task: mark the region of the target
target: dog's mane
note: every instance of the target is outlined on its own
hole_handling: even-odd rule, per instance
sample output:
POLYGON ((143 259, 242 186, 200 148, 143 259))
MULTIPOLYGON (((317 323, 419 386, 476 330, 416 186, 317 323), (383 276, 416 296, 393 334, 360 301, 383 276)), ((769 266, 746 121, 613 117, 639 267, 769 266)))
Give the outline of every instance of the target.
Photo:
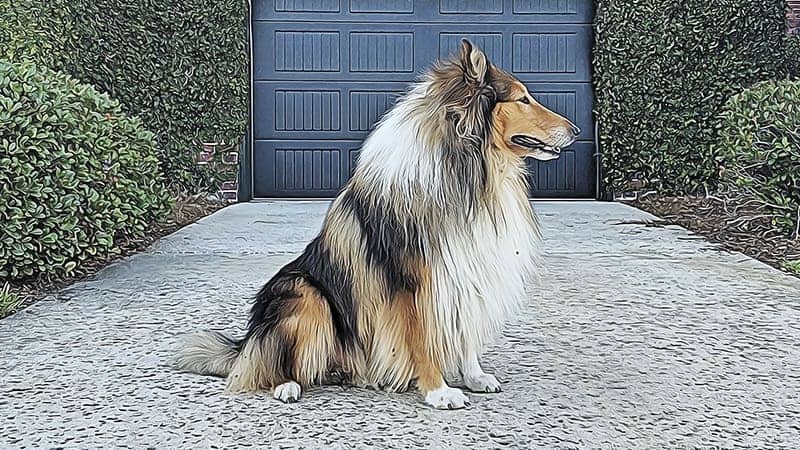
POLYGON ((368 186, 383 186, 383 191, 374 195, 394 198, 402 196, 419 207, 422 200, 435 203, 433 209, 450 217, 459 216, 466 218, 478 209, 487 207, 486 195, 492 191, 492 163, 489 149, 492 137, 492 111, 497 101, 508 91, 509 79, 502 70, 490 66, 485 80, 472 80, 462 58, 454 57, 437 63, 420 78, 384 117, 364 144, 358 169, 354 176, 353 184, 357 191, 360 184, 366 191, 368 186))
POLYGON ((475 84, 468 81, 465 75, 465 69, 459 60, 455 59, 434 66, 428 73, 424 82, 427 91, 419 107, 427 109, 441 108, 445 114, 437 116, 438 120, 427 123, 439 137, 443 175, 445 179, 461 181, 450 185, 457 190, 448 194, 460 196, 468 208, 476 207, 487 187, 487 148, 491 134, 491 112, 495 102, 495 96, 491 85, 485 83, 475 84))

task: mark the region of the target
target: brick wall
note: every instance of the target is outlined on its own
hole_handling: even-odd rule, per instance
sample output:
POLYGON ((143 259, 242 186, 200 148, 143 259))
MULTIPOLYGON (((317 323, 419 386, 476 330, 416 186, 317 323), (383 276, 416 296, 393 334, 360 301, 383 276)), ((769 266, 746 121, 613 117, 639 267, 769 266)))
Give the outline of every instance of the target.
POLYGON ((239 166, 239 155, 240 149, 238 145, 233 145, 222 143, 203 143, 200 150, 196 155, 196 164, 203 166, 211 166, 218 174, 222 175, 223 180, 217 191, 218 196, 223 200, 235 202, 238 201, 239 174, 241 170, 239 166))
POLYGON ((788 3, 789 6, 787 14, 788 19, 789 33, 800 34, 800 0, 789 0, 788 3))

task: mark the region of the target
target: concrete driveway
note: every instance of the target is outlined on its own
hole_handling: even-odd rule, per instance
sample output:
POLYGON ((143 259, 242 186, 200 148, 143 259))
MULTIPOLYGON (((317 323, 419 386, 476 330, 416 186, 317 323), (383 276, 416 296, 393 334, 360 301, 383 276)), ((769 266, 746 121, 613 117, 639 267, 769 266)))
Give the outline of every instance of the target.
POLYGON ((276 270, 292 258, 317 231, 328 204, 319 202, 241 204, 229 207, 157 243, 148 251, 109 267, 93 278, 0 322, 0 448, 57 447, 217 448, 221 447, 396 448, 581 448, 796 447, 800 439, 800 281, 746 257, 722 252, 678 227, 658 228, 629 223, 653 217, 621 204, 581 202, 537 203, 546 239, 543 272, 529 306, 483 359, 503 383, 504 392, 497 395, 471 395, 472 407, 461 411, 435 411, 423 405, 418 394, 389 395, 368 390, 331 387, 310 389, 300 403, 283 406, 266 395, 229 395, 222 392, 223 380, 175 372, 170 363, 180 335, 206 327, 239 332, 245 323, 250 295, 276 270))

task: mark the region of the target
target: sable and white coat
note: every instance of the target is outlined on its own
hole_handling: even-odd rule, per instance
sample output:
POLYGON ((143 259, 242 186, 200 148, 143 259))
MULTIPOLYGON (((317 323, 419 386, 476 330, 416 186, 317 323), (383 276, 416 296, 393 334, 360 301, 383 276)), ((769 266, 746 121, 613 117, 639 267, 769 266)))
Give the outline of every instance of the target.
POLYGON ((526 287, 534 270, 539 229, 528 199, 524 158, 552 159, 578 135, 576 126, 535 102, 523 84, 504 71, 492 66, 483 53, 465 40, 458 58, 436 65, 388 112, 363 144, 356 173, 331 205, 320 233, 298 258, 280 270, 258 293, 245 338, 234 340, 216 332, 192 336, 179 358, 179 367, 185 370, 228 377, 227 388, 235 392, 274 389, 274 396, 283 401, 297 401, 303 386, 334 381, 398 391, 416 384, 429 404, 438 408, 460 408, 468 404, 468 396, 445 383, 445 377, 460 374, 471 391, 500 392, 498 380, 480 368, 479 355, 525 299, 526 287))

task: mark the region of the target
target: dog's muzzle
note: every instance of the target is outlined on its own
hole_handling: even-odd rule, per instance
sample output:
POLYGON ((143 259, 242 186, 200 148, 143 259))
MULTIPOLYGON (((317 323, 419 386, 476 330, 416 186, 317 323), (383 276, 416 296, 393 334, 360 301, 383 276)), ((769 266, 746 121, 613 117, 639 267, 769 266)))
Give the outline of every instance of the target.
POLYGON ((528 135, 515 135, 511 137, 511 142, 519 146, 534 150, 538 150, 556 155, 560 155, 561 151, 561 147, 551 146, 546 144, 538 139, 528 135))

